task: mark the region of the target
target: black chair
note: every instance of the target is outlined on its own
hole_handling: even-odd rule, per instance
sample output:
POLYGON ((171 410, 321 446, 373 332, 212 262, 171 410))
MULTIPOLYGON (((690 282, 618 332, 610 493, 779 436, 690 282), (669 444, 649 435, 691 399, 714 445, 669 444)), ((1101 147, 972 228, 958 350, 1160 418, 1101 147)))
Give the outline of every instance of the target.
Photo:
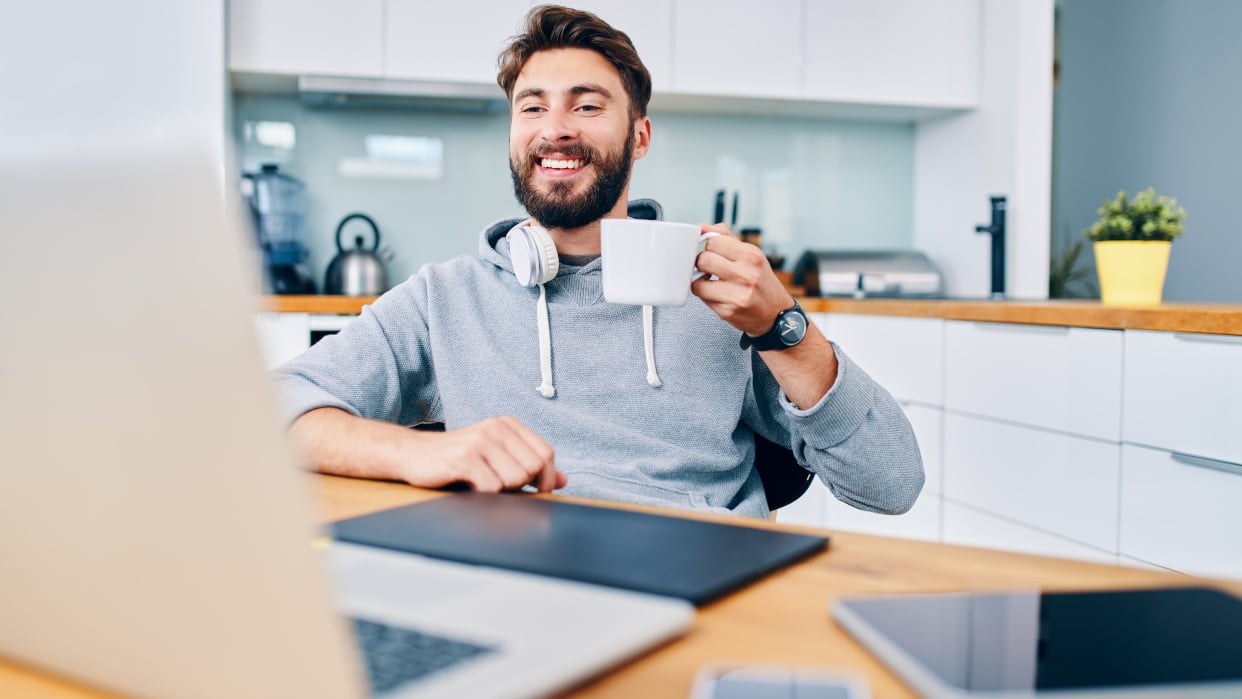
POLYGON ((814 474, 799 465, 792 451, 757 434, 755 434, 755 467, 758 471, 765 491, 769 510, 773 512, 792 503, 801 497, 810 487, 814 474))

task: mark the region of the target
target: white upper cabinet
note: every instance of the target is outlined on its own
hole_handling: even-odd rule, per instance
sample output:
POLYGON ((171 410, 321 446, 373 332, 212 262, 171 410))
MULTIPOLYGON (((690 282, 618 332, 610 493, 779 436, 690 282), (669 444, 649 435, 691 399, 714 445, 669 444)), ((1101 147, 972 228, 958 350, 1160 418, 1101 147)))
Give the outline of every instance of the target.
POLYGON ((384 31, 387 61, 384 78, 488 84, 495 84, 498 54, 509 38, 519 32, 524 17, 530 6, 528 0, 472 0, 468 2, 428 2, 424 0, 387 0, 387 15, 384 31))
MULTIPOLYGON (((729 110, 737 98, 755 100, 809 100, 817 102, 955 109, 974 106, 978 101, 981 37, 981 0, 765 0, 569 0, 569 5, 595 13, 630 36, 651 73, 655 92, 692 98, 686 105, 729 110), (704 97, 736 98, 720 103, 704 97)), ((238 72, 278 75, 336 76, 451 83, 490 87, 495 84, 497 55, 508 38, 518 33, 527 10, 539 0, 469 0, 449 3, 414 0, 229 0, 229 69, 238 72)))
POLYGON ((673 7, 673 91, 677 93, 774 98, 799 98, 802 92, 803 41, 801 0, 675 0, 673 7))
POLYGON ((653 89, 657 91, 669 91, 672 87, 672 36, 673 0, 578 0, 559 3, 564 5, 593 12, 614 27, 626 33, 634 44, 639 55, 652 77, 653 89))
POLYGON ((268 74, 376 77, 382 74, 384 63, 384 0, 229 0, 228 66, 231 71, 268 74))
POLYGON ((970 107, 978 103, 982 14, 979 0, 807 0, 805 8, 805 97, 810 99, 877 104, 901 104, 934 107, 970 107))

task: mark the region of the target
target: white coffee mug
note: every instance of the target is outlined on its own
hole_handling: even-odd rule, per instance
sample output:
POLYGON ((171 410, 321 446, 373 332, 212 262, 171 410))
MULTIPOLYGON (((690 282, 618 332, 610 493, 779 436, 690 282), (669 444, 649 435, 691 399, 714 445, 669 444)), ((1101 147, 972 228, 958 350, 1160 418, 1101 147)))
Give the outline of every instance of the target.
POLYGON ((692 282, 703 275, 694 267, 698 254, 703 251, 707 239, 720 234, 714 232, 700 233, 700 226, 692 224, 635 219, 602 219, 601 224, 601 256, 603 289, 606 300, 612 303, 637 305, 676 306, 686 304, 692 282))

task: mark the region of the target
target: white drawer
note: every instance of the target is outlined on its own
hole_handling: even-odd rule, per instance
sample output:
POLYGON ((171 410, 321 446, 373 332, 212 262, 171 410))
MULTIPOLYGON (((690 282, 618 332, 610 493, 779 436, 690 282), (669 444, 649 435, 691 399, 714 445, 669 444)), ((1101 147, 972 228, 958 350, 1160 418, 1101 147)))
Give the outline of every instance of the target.
POLYGON ((940 541, 941 498, 939 494, 928 492, 924 490, 911 510, 901 515, 884 515, 860 510, 833 498, 830 493, 826 499, 826 521, 822 526, 833 529, 879 535, 934 541, 940 541))
POLYGON ((1116 555, 1001 518, 946 499, 942 506, 944 543, 995 549, 1103 563, 1117 563, 1116 555))
POLYGON ((1119 442, 1121 415, 1122 331, 1047 326, 953 321, 946 322, 946 358, 945 408, 1119 442))
POLYGON ((817 477, 810 485, 805 494, 795 501, 776 511, 776 521, 782 524, 791 524, 825 528, 825 513, 826 501, 833 498, 826 486, 817 477))
POLYGON ((299 313, 262 312, 255 315, 253 321, 264 369, 272 369, 305 352, 310 345, 309 314, 299 313))
POLYGON ((946 412, 944 419, 944 457, 943 494, 949 498, 1109 552, 1117 552, 1118 496, 1120 445, 946 412))
POLYGON ((932 493, 939 494, 942 490, 942 428, 943 410, 939 408, 903 402, 902 407, 911 424, 917 440, 923 461, 925 476, 924 493, 932 493))
POLYGON ((1124 441, 1238 463, 1242 463, 1242 337, 1143 331, 1125 331, 1124 408, 1124 441))
POLYGON ((1169 452, 1128 445, 1122 448, 1121 515, 1120 550, 1124 555, 1190 574, 1242 578, 1242 466, 1220 463, 1179 459, 1169 452))
POLYGON ((944 321, 937 318, 915 318, 833 313, 815 315, 815 321, 825 335, 839 345, 843 351, 896 398, 938 405, 943 403, 943 343, 944 321))

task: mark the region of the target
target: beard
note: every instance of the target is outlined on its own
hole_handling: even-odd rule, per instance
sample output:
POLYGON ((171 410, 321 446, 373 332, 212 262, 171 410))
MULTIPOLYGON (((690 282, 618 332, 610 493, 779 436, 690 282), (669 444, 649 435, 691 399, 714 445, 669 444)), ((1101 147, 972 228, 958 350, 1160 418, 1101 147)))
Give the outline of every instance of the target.
POLYGON ((551 181, 548 192, 540 192, 534 184, 535 164, 541 153, 532 149, 519 165, 510 157, 510 169, 516 198, 534 220, 546 228, 571 229, 581 227, 599 220, 612 210, 623 193, 630 174, 636 137, 634 129, 630 127, 628 139, 618 151, 605 155, 584 145, 578 144, 558 148, 555 152, 584 160, 586 164, 594 164, 597 174, 595 179, 582 194, 575 196, 573 192, 576 182, 551 181))

